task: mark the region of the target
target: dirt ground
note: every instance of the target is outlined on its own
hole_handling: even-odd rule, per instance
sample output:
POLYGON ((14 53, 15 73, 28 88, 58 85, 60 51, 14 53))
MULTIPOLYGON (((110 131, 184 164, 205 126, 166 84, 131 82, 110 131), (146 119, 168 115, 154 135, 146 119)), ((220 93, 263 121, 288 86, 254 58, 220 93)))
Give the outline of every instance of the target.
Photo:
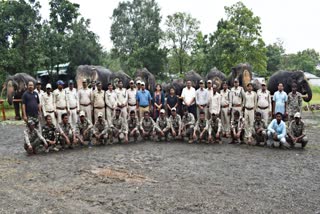
POLYGON ((127 145, 116 145, 97 147, 91 149, 85 148, 33 156, 27 156, 23 149, 23 132, 24 126, 0 123, 0 213, 176 213, 310 213, 320 213, 320 146, 319 142, 320 114, 303 113, 307 126, 307 132, 310 142, 304 150, 298 148, 293 150, 269 149, 260 147, 228 145, 225 139, 223 145, 208 145, 202 144, 194 145, 178 142, 166 143, 144 142, 138 142, 127 145))

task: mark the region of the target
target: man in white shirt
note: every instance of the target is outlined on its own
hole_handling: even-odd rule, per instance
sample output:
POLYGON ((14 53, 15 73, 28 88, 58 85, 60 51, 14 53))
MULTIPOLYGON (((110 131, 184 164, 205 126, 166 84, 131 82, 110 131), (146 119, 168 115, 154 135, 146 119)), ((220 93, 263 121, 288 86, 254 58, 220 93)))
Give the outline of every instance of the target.
POLYGON ((42 105, 42 99, 41 98, 43 94, 44 94, 46 93, 42 90, 41 89, 41 81, 37 81, 35 90, 34 91, 38 93, 39 97, 40 105, 42 105))
POLYGON ((60 79, 57 83, 58 87, 55 91, 54 89, 53 95, 54 107, 57 120, 58 124, 62 122, 62 118, 61 116, 66 113, 69 113, 69 105, 67 97, 66 92, 63 88, 64 82, 61 80, 60 79))
POLYGON ((137 114, 136 109, 136 97, 137 91, 135 87, 134 86, 134 82, 132 79, 129 83, 130 87, 127 91, 128 97, 128 113, 132 112, 130 111, 135 111, 137 114))
POLYGON ((234 87, 231 88, 230 95, 230 103, 229 105, 231 113, 231 120, 233 120, 233 116, 235 111, 239 111, 241 118, 243 115, 243 105, 245 97, 245 93, 243 88, 240 86, 239 85, 239 81, 240 80, 236 79, 234 81, 234 87))
POLYGON ((52 91, 51 93, 52 88, 51 84, 48 83, 46 86, 46 93, 45 93, 41 96, 42 110, 45 118, 46 115, 50 115, 52 119, 52 124, 57 125, 54 111, 55 113, 53 97, 52 91))
POLYGON ((267 89, 265 81, 262 81, 261 86, 261 90, 260 88, 257 92, 257 106, 256 111, 261 113, 262 120, 266 123, 264 124, 268 124, 269 118, 271 115, 272 109, 272 105, 270 91, 268 90, 267 89))
POLYGON ((230 90, 228 89, 228 85, 225 81, 223 84, 223 88, 220 92, 221 98, 221 116, 222 132, 224 137, 229 137, 230 133, 230 94, 230 90))
POLYGON ((105 118, 105 92, 102 88, 102 86, 101 82, 97 82, 96 85, 97 89, 92 92, 92 103, 94 110, 94 122, 98 120, 98 117, 99 113, 102 113, 103 118, 105 118))
POLYGON ((123 84, 122 80, 119 80, 118 83, 118 87, 115 91, 115 92, 117 96, 117 107, 121 109, 121 115, 126 121, 127 119, 127 114, 128 96, 127 91, 124 87, 123 89, 123 84))
POLYGON ((208 114, 208 98, 209 98, 207 89, 204 88, 204 82, 205 81, 201 80, 199 82, 200 87, 196 92, 196 96, 197 114, 197 118, 199 118, 199 113, 202 111, 204 111, 206 118, 208 114))
POLYGON ((195 88, 190 85, 192 85, 191 81, 187 81, 186 86, 182 91, 181 97, 183 100, 183 105, 187 107, 189 112, 193 114, 195 117, 197 116, 196 111, 196 107, 195 102, 196 92, 195 88))
POLYGON ((112 124, 112 120, 114 116, 116 107, 117 107, 117 96, 115 92, 113 91, 113 87, 111 83, 108 83, 108 89, 105 94, 106 112, 106 119, 108 123, 109 126, 113 125, 112 124))
POLYGON ((213 84, 212 89, 213 93, 212 96, 209 97, 209 103, 208 101, 209 109, 208 120, 211 119, 211 115, 213 114, 217 116, 219 116, 221 107, 221 96, 217 91, 217 85, 213 84))
POLYGON ((83 79, 83 88, 79 89, 78 94, 79 99, 80 111, 84 111, 87 117, 91 122, 92 120, 92 90, 88 88, 87 81, 86 79, 83 79))
POLYGON ((69 103, 70 114, 69 117, 69 121, 73 128, 77 123, 78 118, 77 114, 78 114, 80 109, 79 106, 79 102, 77 90, 74 88, 74 84, 73 80, 70 80, 69 83, 69 87, 65 89, 66 91, 67 98, 69 103))
POLYGON ((247 86, 248 91, 246 92, 245 93, 244 109, 245 109, 244 115, 245 123, 245 137, 247 140, 247 142, 250 146, 252 143, 252 135, 254 122, 256 106, 257 99, 256 92, 252 91, 253 90, 253 86, 252 83, 248 83, 247 86))

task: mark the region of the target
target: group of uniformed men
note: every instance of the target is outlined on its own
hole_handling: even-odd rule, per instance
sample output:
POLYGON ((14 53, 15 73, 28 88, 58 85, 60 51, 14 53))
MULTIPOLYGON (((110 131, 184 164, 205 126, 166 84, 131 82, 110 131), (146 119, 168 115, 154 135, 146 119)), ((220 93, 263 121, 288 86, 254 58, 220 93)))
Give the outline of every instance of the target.
POLYGON ((130 88, 126 90, 120 80, 117 89, 113 90, 113 86, 109 83, 107 92, 102 90, 102 85, 98 82, 94 88, 88 88, 87 81, 83 79, 83 87, 77 91, 73 86, 73 81, 69 81, 69 88, 63 89, 64 82, 60 80, 57 82, 58 88, 52 92, 51 84, 46 84, 46 92, 42 91, 39 83, 35 91, 39 94, 39 102, 46 122, 39 131, 35 120, 27 120, 28 127, 25 132, 25 149, 30 153, 36 153, 40 147, 44 147, 46 151, 52 150, 56 151, 67 148, 73 148, 76 144, 92 146, 92 139, 95 138, 95 145, 113 144, 114 139, 127 143, 132 137, 136 142, 140 135, 143 140, 151 139, 168 141, 176 139, 186 140, 190 143, 196 142, 217 143, 222 144, 221 137, 231 138, 230 144, 241 144, 245 142, 249 145, 260 144, 272 147, 277 140, 283 148, 290 148, 300 142, 303 148, 307 143, 303 122, 301 118, 301 95, 294 86, 288 96, 284 93, 282 83, 278 85, 278 90, 272 98, 263 81, 261 89, 254 93, 252 83, 247 84, 247 92, 239 85, 239 81, 235 79, 233 87, 229 91, 227 83, 223 83, 223 88, 218 94, 217 87, 209 80, 205 89, 204 81, 200 81, 200 87, 197 91, 191 86, 191 82, 188 82, 181 95, 183 106, 182 118, 177 112, 177 108, 171 108, 169 118, 165 109, 161 109, 159 116, 156 121, 150 117, 151 97, 143 82, 137 82, 135 87, 134 81, 130 81, 130 88), (289 130, 287 133, 283 118, 287 113, 289 117, 289 130), (272 114, 272 108, 275 109, 275 117, 267 127, 269 118, 272 114), (193 111, 198 109, 198 113, 193 111))

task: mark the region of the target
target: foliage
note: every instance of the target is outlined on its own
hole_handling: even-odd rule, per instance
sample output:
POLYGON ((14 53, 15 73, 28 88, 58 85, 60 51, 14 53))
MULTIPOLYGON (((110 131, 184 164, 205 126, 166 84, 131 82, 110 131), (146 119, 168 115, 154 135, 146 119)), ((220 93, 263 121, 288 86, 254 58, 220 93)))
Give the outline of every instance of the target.
POLYGON ((281 69, 281 59, 283 55, 285 52, 285 50, 283 46, 283 42, 280 40, 278 40, 278 41, 274 43, 267 46, 267 52, 266 54, 268 58, 267 63, 267 71, 268 71, 267 75, 270 76, 275 72, 281 69))
POLYGON ((210 48, 208 37, 207 35, 203 35, 200 31, 197 35, 196 39, 194 40, 192 53, 191 54, 191 63, 190 63, 193 69, 204 76, 207 74, 214 65, 212 63, 209 59, 208 55, 210 48))

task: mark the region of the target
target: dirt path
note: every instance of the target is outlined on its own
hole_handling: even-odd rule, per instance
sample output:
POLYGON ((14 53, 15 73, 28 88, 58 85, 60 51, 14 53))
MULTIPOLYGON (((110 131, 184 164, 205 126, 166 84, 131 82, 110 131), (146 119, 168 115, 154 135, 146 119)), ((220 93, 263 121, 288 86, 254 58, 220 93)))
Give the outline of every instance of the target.
POLYGON ((128 145, 116 145, 74 150, 27 157, 22 148, 22 136, 23 126, 9 125, 0 124, 0 213, 158 213, 320 213, 320 161, 319 126, 320 116, 315 114, 304 114, 308 127, 307 131, 310 142, 305 150, 297 149, 289 151, 268 148, 229 145, 225 144, 221 145, 190 145, 186 143, 136 143, 128 145))

